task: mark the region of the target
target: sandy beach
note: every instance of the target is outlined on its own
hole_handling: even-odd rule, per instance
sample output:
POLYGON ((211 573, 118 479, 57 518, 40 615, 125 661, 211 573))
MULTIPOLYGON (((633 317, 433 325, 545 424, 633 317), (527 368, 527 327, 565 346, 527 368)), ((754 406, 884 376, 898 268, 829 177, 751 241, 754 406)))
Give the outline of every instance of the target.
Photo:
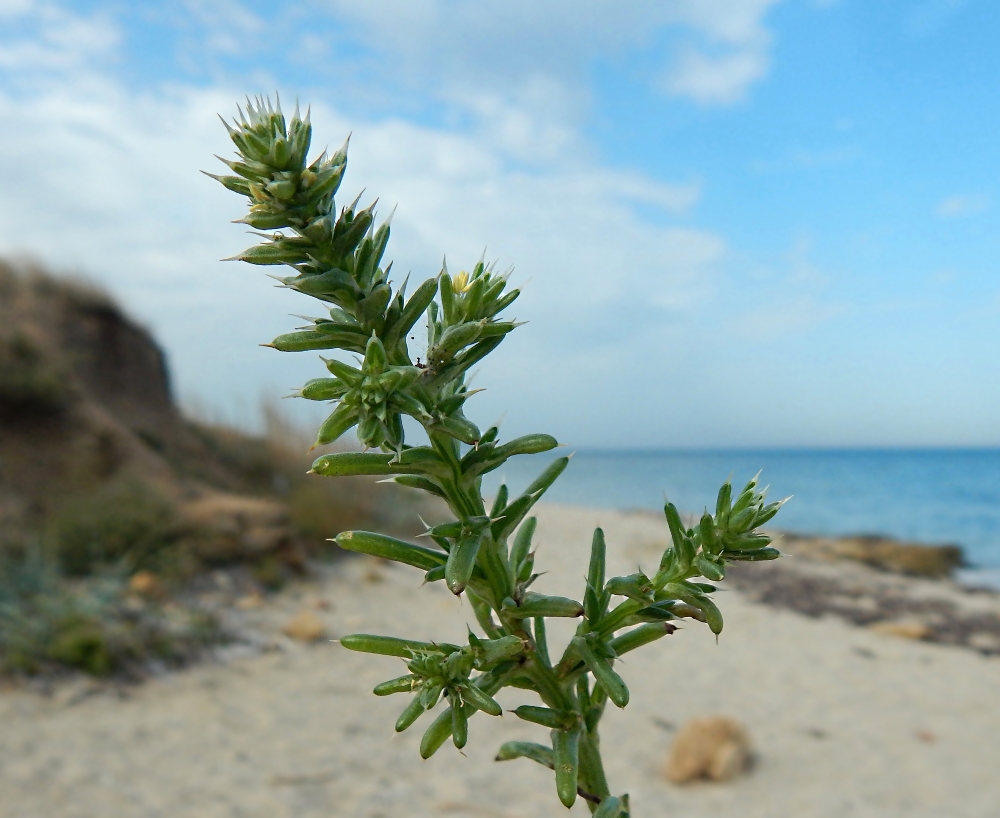
MULTIPOLYGON (((421 761, 417 749, 424 721, 399 736, 391 729, 404 697, 375 698, 372 686, 401 672, 400 660, 348 652, 332 641, 302 644, 281 634, 281 626, 304 607, 321 617, 331 639, 355 631, 459 642, 473 618, 467 604, 452 597, 440 583, 422 588, 419 571, 364 559, 344 559, 258 606, 233 611, 231 625, 242 637, 195 667, 124 688, 81 680, 56 685, 46 694, 23 688, 0 691, 0 817, 7 818, 302 816, 532 818, 565 814, 555 795, 550 772, 527 761, 492 762, 498 745, 508 739, 543 740, 544 731, 511 717, 475 716, 464 755, 447 745, 430 761, 421 761)), ((695 623, 628 658, 620 669, 633 694, 628 709, 608 713, 601 729, 612 790, 631 793, 635 816, 842 818, 846 816, 984 818, 1000 815, 1000 656, 965 645, 937 644, 861 626, 849 616, 783 608, 766 589, 738 580, 719 600, 727 625, 718 643, 705 626, 695 623), (659 772, 676 729, 690 718, 712 714, 732 715, 744 723, 753 741, 757 761, 751 773, 728 783, 669 784, 659 772)), ((579 596, 592 526, 603 525, 609 544, 609 573, 654 567, 667 535, 665 524, 653 515, 550 506, 539 509, 539 591, 579 596)), ((806 577, 850 576, 907 597, 938 611, 944 599, 971 606, 969 616, 995 617, 1000 606, 996 596, 974 595, 966 602, 950 584, 892 578, 858 566, 811 565, 806 558, 781 560, 806 577)), ((500 697, 505 708, 532 701, 527 692, 508 689, 500 697)), ((581 802, 569 814, 589 814, 581 802)))

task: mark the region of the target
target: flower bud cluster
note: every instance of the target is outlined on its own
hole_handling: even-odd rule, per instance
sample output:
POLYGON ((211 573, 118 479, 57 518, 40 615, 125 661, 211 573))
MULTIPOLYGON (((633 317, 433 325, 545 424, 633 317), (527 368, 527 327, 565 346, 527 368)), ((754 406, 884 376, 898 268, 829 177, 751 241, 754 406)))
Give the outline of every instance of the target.
POLYGON ((360 370, 337 360, 327 361, 327 367, 336 377, 311 380, 300 391, 300 396, 315 400, 340 399, 338 407, 321 426, 317 438, 317 446, 332 442, 357 424, 359 440, 367 447, 379 447, 387 444, 397 451, 403 446, 403 431, 400 413, 421 412, 419 406, 414 410, 412 400, 405 391, 420 375, 420 370, 411 366, 392 366, 388 363, 384 347, 380 339, 373 333, 366 347, 365 357, 360 370))
POLYGON ((433 708, 443 696, 449 703, 449 714, 445 724, 446 730, 432 728, 431 737, 438 731, 445 737, 450 734, 454 743, 460 750, 468 740, 468 715, 477 710, 493 716, 500 716, 503 710, 487 691, 496 687, 497 680, 518 665, 517 656, 523 652, 524 644, 517 636, 510 636, 488 640, 480 639, 470 632, 469 647, 443 646, 425 646, 412 649, 407 664, 410 674, 379 684, 374 691, 377 696, 406 692, 415 694, 397 719, 396 729, 399 733, 411 726, 422 713, 433 708), (484 671, 476 679, 470 676, 474 669, 484 671))
POLYGON ((757 491, 758 475, 749 480, 734 502, 731 485, 728 481, 720 488, 714 517, 706 511, 695 528, 685 529, 676 508, 670 502, 664 507, 673 542, 673 548, 666 551, 657 577, 666 578, 694 567, 700 575, 712 580, 724 579, 726 561, 764 561, 777 558, 781 554, 770 545, 773 538, 757 529, 773 518, 788 499, 766 504, 766 490, 757 491))
POLYGON ((388 222, 375 228, 374 204, 359 210, 357 199, 336 214, 335 197, 347 168, 347 144, 329 157, 325 152, 311 163, 307 159, 312 133, 308 112, 303 119, 297 109, 289 121, 269 99, 249 100, 232 125, 225 124, 239 155, 236 161, 223 160, 235 175, 212 177, 250 201, 249 214, 239 221, 261 231, 262 242, 232 258, 259 265, 286 265, 296 274, 278 279, 283 285, 326 303, 329 313, 273 340, 271 346, 281 351, 340 350, 365 356, 361 370, 327 361, 335 378, 310 381, 298 394, 305 398, 340 402, 317 435, 317 445, 333 442, 356 424, 363 445, 399 453, 405 447, 402 415, 410 415, 432 432, 472 446, 482 438, 479 429, 463 415, 464 402, 473 394, 463 383, 469 369, 496 348, 517 324, 497 317, 520 293, 506 290, 507 277, 480 261, 470 273, 461 272, 453 279, 444 268, 439 276, 426 280, 406 299, 406 282, 396 290, 388 278, 392 265, 381 266, 390 231, 388 222), (427 314, 427 361, 412 360, 408 345, 409 332, 427 314))

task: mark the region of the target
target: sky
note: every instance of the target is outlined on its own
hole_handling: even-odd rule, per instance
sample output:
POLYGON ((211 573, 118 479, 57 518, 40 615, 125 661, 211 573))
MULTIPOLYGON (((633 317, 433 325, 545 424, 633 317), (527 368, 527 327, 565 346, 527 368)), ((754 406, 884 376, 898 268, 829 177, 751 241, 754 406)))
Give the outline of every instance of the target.
MULTIPOLYGON (((165 345, 178 398, 203 416, 254 426, 262 397, 282 396, 325 370, 313 354, 284 354, 257 346, 298 325, 292 314, 318 314, 311 299, 275 288, 259 267, 220 261, 255 242, 238 224, 245 202, 198 171, 223 172, 214 155, 233 154, 217 113, 232 117, 244 95, 279 93, 286 107, 311 105, 316 152, 352 139, 342 201, 378 199, 382 219, 396 207, 387 257, 414 282, 436 274, 445 255, 452 272, 471 267, 485 250, 524 292, 509 314, 525 322, 480 369, 467 413, 484 427, 502 418, 504 436, 544 430, 573 446, 620 448, 1000 446, 1000 49, 1000 5, 982 0, 640 0, 625 4, 601 0, 367 0, 145 2, 0 0, 0 255, 28 259, 102 284, 165 345)), ((325 407, 289 400, 281 406, 313 423, 325 407)))

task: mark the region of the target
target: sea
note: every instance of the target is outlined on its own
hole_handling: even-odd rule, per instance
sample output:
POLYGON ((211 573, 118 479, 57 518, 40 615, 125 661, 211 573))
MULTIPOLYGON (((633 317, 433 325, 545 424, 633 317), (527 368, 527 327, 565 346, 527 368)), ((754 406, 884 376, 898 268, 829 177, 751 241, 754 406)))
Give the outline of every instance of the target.
MULTIPOLYGON (((768 500, 791 497, 770 526, 795 533, 831 535, 876 534, 924 544, 959 544, 969 566, 960 572, 960 581, 1000 588, 1000 449, 984 449, 939 449, 635 451, 576 450, 566 470, 544 496, 549 501, 595 507, 662 509, 665 498, 690 514, 714 508, 718 487, 730 478, 736 491, 759 471, 761 486, 769 485, 768 500)), ((554 457, 550 454, 515 457, 484 480, 484 494, 493 494, 503 480, 513 494, 525 488, 554 457)))

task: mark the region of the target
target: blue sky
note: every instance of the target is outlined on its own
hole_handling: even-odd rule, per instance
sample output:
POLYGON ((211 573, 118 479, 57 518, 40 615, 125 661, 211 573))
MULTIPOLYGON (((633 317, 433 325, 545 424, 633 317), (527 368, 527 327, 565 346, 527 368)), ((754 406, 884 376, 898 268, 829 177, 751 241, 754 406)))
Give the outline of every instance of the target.
MULTIPOLYGON (((485 248, 525 289, 513 313, 527 321, 476 377, 486 390, 469 409, 485 425, 502 416, 505 434, 549 430, 573 445, 631 447, 1000 445, 1000 210, 1000 93, 1000 7, 982 0, 826 0, 637 0, 633 3, 418 0, 144 3, 0 1, 0 254, 30 257, 103 283, 164 342, 180 397, 206 414, 253 424, 261 394, 280 395, 319 372, 316 358, 284 355, 255 346, 294 325, 288 313, 310 313, 305 299, 274 290, 258 269, 218 261, 253 241, 228 221, 241 216, 241 201, 198 173, 231 151, 215 112, 232 113, 243 94, 275 91, 313 106, 317 147, 337 145, 352 131, 351 165, 342 194, 378 196, 385 214, 397 204, 389 253, 397 270, 432 276, 446 253, 453 269, 470 266, 485 248)), ((314 418, 318 407, 299 405, 302 418, 314 418)))

